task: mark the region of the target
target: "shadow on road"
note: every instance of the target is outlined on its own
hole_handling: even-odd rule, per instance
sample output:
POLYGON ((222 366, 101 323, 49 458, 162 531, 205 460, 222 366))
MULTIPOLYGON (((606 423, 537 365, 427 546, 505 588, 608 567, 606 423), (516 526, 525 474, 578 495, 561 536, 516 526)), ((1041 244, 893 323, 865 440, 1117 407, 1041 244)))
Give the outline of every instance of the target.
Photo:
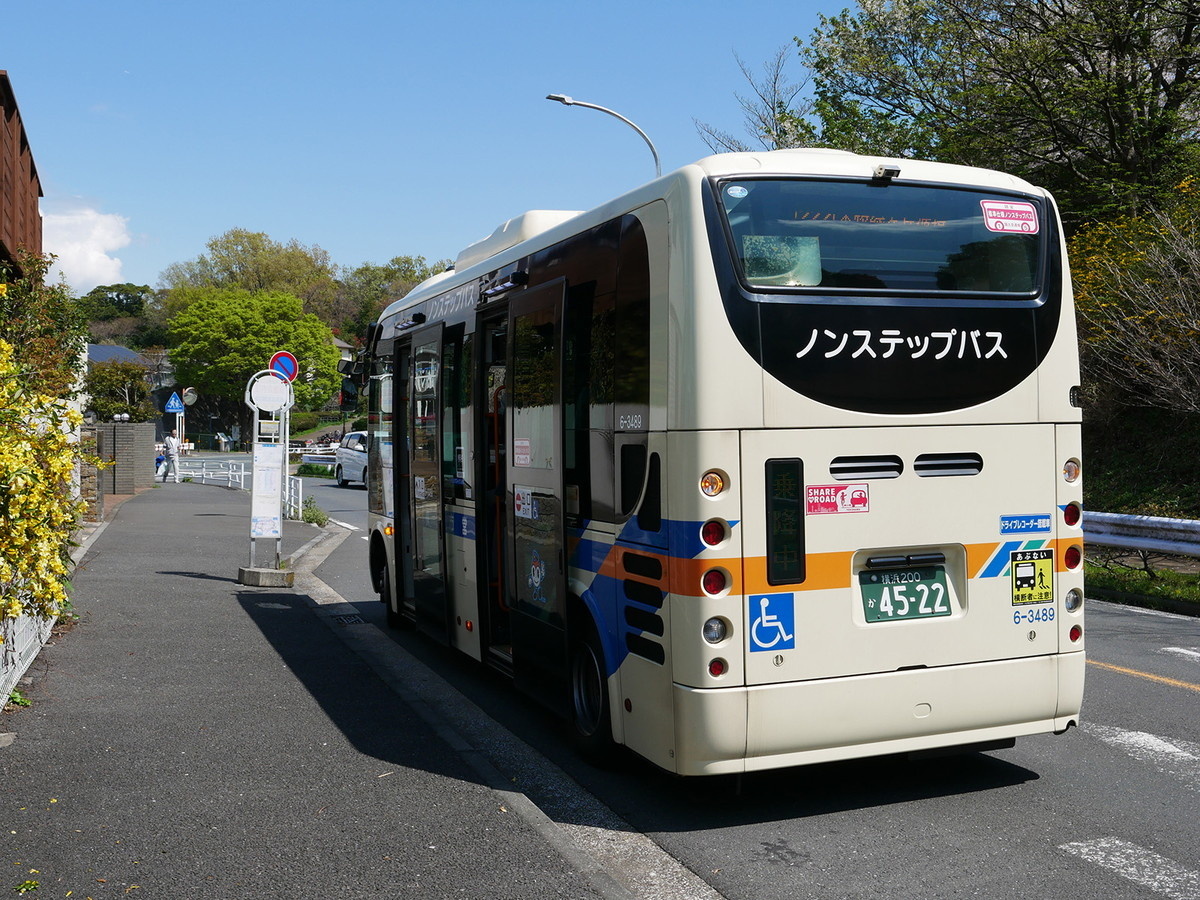
POLYGON ((237 600, 299 682, 304 686, 331 721, 359 752, 389 763, 467 781, 480 782, 473 772, 447 744, 357 656, 331 635, 328 627, 309 611, 305 597, 286 592, 244 590, 236 593, 237 600))

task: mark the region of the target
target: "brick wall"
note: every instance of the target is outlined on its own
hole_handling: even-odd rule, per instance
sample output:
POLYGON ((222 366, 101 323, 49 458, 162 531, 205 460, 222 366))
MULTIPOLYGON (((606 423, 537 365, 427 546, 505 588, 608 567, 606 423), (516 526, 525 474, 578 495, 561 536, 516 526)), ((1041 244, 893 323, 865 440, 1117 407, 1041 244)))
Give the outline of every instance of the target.
POLYGON ((106 495, 134 494, 140 489, 152 487, 154 483, 155 437, 155 423, 104 423, 96 426, 98 442, 98 454, 102 460, 110 460, 114 463, 99 472, 99 481, 102 492, 106 495))
MULTIPOLYGON (((84 460, 79 464, 79 488, 80 496, 85 505, 84 520, 88 522, 99 522, 103 520, 104 496, 99 471, 96 466, 84 460)), ((87 455, 98 456, 97 439, 97 427, 84 425, 80 430, 80 450, 87 455)))
POLYGON ((42 223, 37 200, 42 194, 36 168, 7 72, 0 69, 0 258, 12 259, 18 247, 39 254, 42 249, 42 223))

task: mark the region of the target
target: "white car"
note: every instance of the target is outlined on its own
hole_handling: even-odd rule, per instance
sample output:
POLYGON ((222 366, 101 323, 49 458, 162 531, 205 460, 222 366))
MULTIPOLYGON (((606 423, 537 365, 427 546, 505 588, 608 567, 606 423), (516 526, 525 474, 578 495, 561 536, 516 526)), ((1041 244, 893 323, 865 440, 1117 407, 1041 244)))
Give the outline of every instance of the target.
POLYGON ((335 451, 335 477, 339 486, 345 486, 354 480, 366 484, 367 474, 367 434, 364 430, 346 433, 335 451))

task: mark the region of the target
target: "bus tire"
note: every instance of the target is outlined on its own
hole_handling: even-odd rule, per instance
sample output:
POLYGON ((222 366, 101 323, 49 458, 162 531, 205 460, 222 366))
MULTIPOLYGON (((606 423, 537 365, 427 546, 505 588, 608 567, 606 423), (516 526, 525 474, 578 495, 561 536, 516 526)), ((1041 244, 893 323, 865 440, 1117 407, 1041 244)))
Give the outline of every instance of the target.
POLYGON ((338 487, 346 487, 349 483, 344 477, 342 468, 339 464, 335 470, 335 477, 338 487))
POLYGON ((582 756, 594 764, 610 762, 614 747, 611 726, 610 705, 607 679, 604 672, 603 653, 594 627, 588 622, 572 640, 570 656, 570 730, 572 741, 582 756))

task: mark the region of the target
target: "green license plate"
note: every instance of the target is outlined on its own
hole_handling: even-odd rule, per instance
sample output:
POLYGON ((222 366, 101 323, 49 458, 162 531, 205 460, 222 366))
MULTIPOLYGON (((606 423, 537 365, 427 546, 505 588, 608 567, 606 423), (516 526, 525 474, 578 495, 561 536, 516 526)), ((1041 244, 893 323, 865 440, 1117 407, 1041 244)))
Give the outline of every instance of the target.
POLYGON ((946 616, 952 613, 944 566, 932 566, 902 569, 872 570, 859 572, 859 585, 866 620, 870 623, 888 621, 946 616))

